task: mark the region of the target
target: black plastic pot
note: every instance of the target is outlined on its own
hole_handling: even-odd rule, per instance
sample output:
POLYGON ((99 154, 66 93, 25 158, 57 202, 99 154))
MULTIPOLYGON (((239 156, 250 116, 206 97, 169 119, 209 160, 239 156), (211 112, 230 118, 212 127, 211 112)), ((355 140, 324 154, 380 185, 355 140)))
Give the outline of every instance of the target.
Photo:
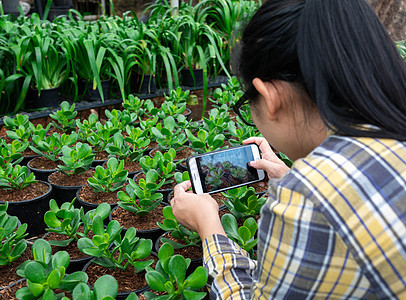
MULTIPOLYGON (((116 297, 116 299, 126 299, 131 292, 123 292, 119 292, 116 297)), ((149 286, 145 286, 144 288, 138 289, 134 291, 131 291, 133 292, 138 295, 139 295, 145 292, 146 291, 150 290, 149 286)), ((82 271, 85 272, 86 272, 89 266, 93 263, 93 259, 92 259, 83 267, 82 271)), ((104 274, 99 274, 102 275, 104 274)))
MULTIPOLYGON (((86 100, 91 101, 99 101, 101 100, 101 96, 98 88, 97 86, 95 90, 93 90, 93 86, 92 83, 89 83, 85 96, 86 100)), ((109 99, 109 94, 111 83, 110 79, 106 80, 102 80, 101 83, 104 99, 109 99)))
POLYGON ((15 16, 19 16, 19 12, 18 8, 19 4, 19 0, 8 0, 2 2, 2 6, 5 14, 11 14, 15 16))
MULTIPOLYGON (((48 177, 48 183, 49 181, 53 188, 53 193, 52 198, 54 198, 59 206, 63 203, 66 202, 71 202, 76 196, 77 191, 83 186, 63 186, 51 183, 48 177)), ((78 201, 75 201, 74 206, 78 208, 81 206, 79 204, 78 206, 78 201)))
POLYGON ((155 77, 154 75, 150 75, 134 74, 133 81, 132 79, 134 89, 133 92, 139 94, 152 94, 156 92, 156 86, 155 77))
POLYGON ((182 83, 184 86, 193 87, 203 86, 203 69, 193 69, 191 73, 190 69, 182 69, 181 71, 182 83), (193 76, 192 74, 193 72, 193 76))
MULTIPOLYGON (((79 206, 83 207, 83 209, 85 213, 93 209, 95 209, 97 208, 99 204, 92 203, 84 201, 79 195, 83 187, 82 185, 77 191, 76 194, 76 202, 79 206)), ((112 207, 110 208, 113 209, 117 206, 117 203, 113 203, 115 204, 108 204, 112 207)), ((108 219, 104 220, 107 221, 108 219)))
POLYGON ((48 181, 48 176, 57 170, 55 169, 40 169, 34 168, 30 165, 33 160, 32 158, 29 162, 28 160, 27 166, 34 174, 37 180, 48 181))
MULTIPOLYGON (((48 185, 48 191, 44 194, 36 198, 22 201, 14 202, 9 202, 8 210, 7 213, 12 216, 17 216, 21 223, 27 223, 28 226, 27 231, 30 237, 35 236, 44 232, 45 232, 45 224, 43 220, 45 212, 49 210, 49 200, 51 199, 52 191, 52 186, 47 182, 42 181, 38 180, 38 182, 48 185)), ((2 200, 0 203, 4 203, 2 200)))
POLYGON ((23 156, 23 158, 21 162, 18 164, 22 166, 27 166, 29 161, 37 157, 39 157, 39 155, 31 155, 27 156, 23 156))
POLYGON ((35 106, 39 108, 46 107, 55 108, 59 108, 60 104, 59 93, 59 87, 55 87, 57 88, 47 89, 42 89, 40 94, 39 96, 36 94, 37 99, 35 103, 36 103, 35 106))

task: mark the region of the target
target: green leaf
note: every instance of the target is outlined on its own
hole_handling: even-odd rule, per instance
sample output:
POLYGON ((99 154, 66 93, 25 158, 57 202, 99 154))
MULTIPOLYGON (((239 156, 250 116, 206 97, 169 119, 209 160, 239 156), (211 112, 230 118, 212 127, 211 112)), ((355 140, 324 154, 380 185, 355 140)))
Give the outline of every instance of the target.
POLYGON ((139 242, 138 246, 135 251, 131 254, 131 257, 134 259, 142 259, 147 257, 150 253, 152 249, 152 240, 150 239, 144 239, 139 242))
POLYGON ((111 206, 107 203, 104 202, 97 206, 96 210, 96 214, 99 215, 102 220, 106 219, 109 215, 111 211, 111 206))
POLYGON ((173 276, 175 279, 178 285, 182 285, 185 279, 185 278, 187 267, 184 256, 178 255, 174 255, 169 261, 169 274, 173 276))
POLYGON ((39 262, 35 261, 31 261, 26 265, 24 270, 26 278, 32 282, 41 284, 45 283, 46 279, 46 276, 44 268, 39 262))
POLYGON ((35 260, 38 261, 45 263, 47 265, 51 262, 52 248, 48 242, 42 239, 39 239, 34 242, 32 249, 33 255, 35 260))
POLYGON ((165 291, 165 284, 167 280, 166 279, 163 275, 156 271, 150 271, 146 273, 145 278, 149 287, 154 290, 158 292, 162 292, 165 291))
POLYGON ((198 139, 202 142, 205 142, 207 138, 208 135, 206 131, 202 130, 199 130, 197 135, 198 139))
POLYGON ((208 272, 206 268, 201 266, 198 266, 192 274, 188 276, 188 277, 185 282, 185 287, 189 287, 193 289, 198 289, 202 288, 206 285, 208 277, 208 272))
POLYGON ((92 229, 95 235, 99 235, 101 236, 105 233, 104 228, 103 221, 99 215, 95 215, 93 221, 92 229))
POLYGON ((227 235, 228 236, 234 239, 238 240, 239 238, 238 230, 238 226, 236 218, 232 215, 230 214, 226 214, 221 217, 221 222, 224 229, 227 235))
POLYGON ((114 298, 117 296, 118 290, 118 285, 116 280, 113 276, 109 275, 103 275, 103 276, 97 279, 94 285, 94 291, 96 299, 103 299, 103 297, 110 296, 114 298))
POLYGON ((251 238, 252 237, 251 234, 250 230, 247 227, 243 226, 239 228, 238 229, 238 233, 241 238, 244 242, 244 243, 248 242, 251 238))
POLYGON ((164 243, 159 249, 158 256, 159 260, 164 260, 168 258, 173 256, 174 254, 174 248, 168 243, 164 243))
POLYGON ((51 271, 51 272, 48 276, 47 281, 47 285, 48 283, 49 288, 54 289, 58 288, 61 281, 61 275, 58 269, 55 269, 51 271))
POLYGON ((88 277, 86 273, 81 271, 78 271, 68 275, 64 278, 61 281, 59 288, 66 291, 73 291, 73 290, 77 284, 82 283, 87 283, 88 279, 88 277))
POLYGON ((59 269, 62 265, 65 269, 65 271, 68 267, 70 262, 70 257, 67 251, 60 251, 56 253, 55 254, 52 258, 52 266, 55 270, 56 268, 59 269))
POLYGON ((55 212, 53 211, 47 211, 44 216, 44 220, 48 227, 58 228, 61 226, 61 222, 59 220, 56 216, 55 212))
POLYGON ((255 232, 256 234, 257 228, 257 223, 254 218, 250 217, 251 218, 246 219, 244 222, 243 226, 247 227, 250 231, 251 232, 251 236, 254 236, 255 232))
POLYGON ((16 298, 18 299, 29 300, 33 299, 37 299, 37 297, 34 297, 32 293, 28 287, 22 287, 24 288, 20 288, 16 293, 16 298))
POLYGON ((134 264, 132 264, 135 269, 139 272, 140 271, 142 271, 153 263, 154 262, 151 258, 151 260, 143 261, 136 261, 132 263, 134 264))
POLYGON ((74 289, 72 293, 72 297, 73 299, 82 300, 87 300, 91 299, 91 293, 90 289, 88 285, 84 283, 79 283, 74 289))
POLYGON ((184 290, 183 293, 184 298, 187 300, 198 300, 203 299, 206 295, 208 293, 202 292, 197 292, 189 290, 184 290))
POLYGON ((30 290, 33 296, 34 295, 36 297, 40 296, 44 291, 45 287, 41 284, 38 283, 34 283, 29 280, 27 280, 27 286, 30 290))

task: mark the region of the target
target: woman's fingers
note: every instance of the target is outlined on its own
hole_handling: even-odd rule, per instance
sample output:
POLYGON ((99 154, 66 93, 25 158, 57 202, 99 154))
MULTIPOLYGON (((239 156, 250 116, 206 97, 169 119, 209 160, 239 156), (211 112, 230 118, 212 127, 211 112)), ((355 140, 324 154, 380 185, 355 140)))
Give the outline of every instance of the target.
POLYGON ((251 137, 243 141, 243 144, 247 144, 254 143, 258 145, 260 149, 263 154, 266 153, 273 152, 271 147, 266 139, 262 137, 251 137))
POLYGON ((285 175, 290 169, 284 164, 282 164, 276 163, 266 159, 261 159, 259 160, 250 162, 251 166, 257 169, 264 170, 267 174, 269 179, 270 178, 279 178, 285 175))

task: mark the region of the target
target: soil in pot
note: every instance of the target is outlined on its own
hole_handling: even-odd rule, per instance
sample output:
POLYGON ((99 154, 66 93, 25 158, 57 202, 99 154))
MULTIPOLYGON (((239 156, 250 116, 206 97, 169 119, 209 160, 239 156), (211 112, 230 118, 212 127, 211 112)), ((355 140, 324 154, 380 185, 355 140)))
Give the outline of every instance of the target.
MULTIPOLYGON (((124 170, 128 171, 128 176, 129 178, 133 176, 138 172, 142 171, 142 168, 139 162, 130 160, 130 158, 128 157, 126 157, 124 166, 124 170)), ((107 168, 106 163, 106 161, 103 165, 103 168, 107 168)))
POLYGON ((56 167, 62 162, 58 161, 53 161, 41 156, 34 158, 27 163, 28 168, 33 172, 36 178, 36 179, 40 180, 47 181, 48 176, 52 173, 56 171, 56 167))
POLYGON ((80 190, 78 193, 78 198, 82 201, 98 205, 104 202, 110 204, 115 204, 118 202, 117 193, 119 191, 125 191, 125 185, 120 189, 114 192, 102 192, 96 193, 90 186, 86 185, 84 185, 80 190))
MULTIPOLYGON (((126 270, 116 269, 111 269, 103 267, 93 263, 91 261, 82 269, 88 274, 88 284, 93 286, 96 280, 102 276, 106 274, 112 275, 117 281, 119 293, 129 293, 134 291, 138 294, 143 292, 149 288, 145 279, 145 271, 137 273, 131 264, 126 270)), ((146 258, 142 260, 154 259, 156 262, 157 258, 151 255, 146 258)), ((151 266, 154 267, 155 263, 151 266)))
POLYGON ((16 293, 20 288, 25 287, 27 286, 26 281, 27 280, 21 279, 19 276, 20 280, 16 281, 16 282, 5 289, 4 290, 0 290, 0 299, 14 300, 18 299, 15 296, 16 293))
MULTIPOLYGON (((65 202, 71 202, 76 196, 77 191, 84 185, 87 184, 87 179, 94 175, 94 170, 88 170, 81 174, 72 176, 68 176, 58 171, 53 173, 49 175, 48 180, 53 186, 53 198, 57 201, 58 205, 60 205, 65 202)), ((78 205, 78 201, 75 201, 75 207, 81 207, 78 205)))
POLYGON ((98 165, 102 165, 107 161, 109 156, 108 152, 104 151, 97 151, 95 154, 95 158, 92 164, 92 167, 96 167, 98 165))
POLYGON ((111 214, 111 219, 116 220, 126 229, 133 227, 137 230, 137 237, 144 238, 150 238, 154 243, 159 236, 164 232, 157 226, 157 222, 163 223, 162 222, 164 218, 162 213, 162 209, 169 204, 160 203, 160 205, 150 212, 147 216, 141 217, 132 212, 127 211, 120 207, 117 207, 111 214))
POLYGON ((46 183, 38 181, 39 182, 35 183, 29 185, 21 190, 17 189, 5 190, 1 190, 0 188, 0 197, 1 201, 0 202, 17 202, 24 201, 36 198, 42 195, 43 195, 49 191, 49 187, 46 183))
POLYGON ((68 176, 63 173, 58 171, 53 173, 49 176, 48 181, 52 184, 63 186, 69 186, 80 187, 86 184, 87 183, 87 179, 93 176, 94 174, 94 170, 88 170, 83 173, 78 175, 76 175, 68 176))

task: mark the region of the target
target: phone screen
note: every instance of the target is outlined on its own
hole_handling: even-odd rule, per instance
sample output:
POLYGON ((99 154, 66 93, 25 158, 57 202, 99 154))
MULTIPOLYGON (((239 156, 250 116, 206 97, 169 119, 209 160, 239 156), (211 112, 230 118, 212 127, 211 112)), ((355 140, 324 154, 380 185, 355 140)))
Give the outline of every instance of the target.
POLYGON ((250 147, 238 147, 238 148, 226 151, 222 151, 207 155, 196 157, 196 161, 204 192, 208 193, 228 188, 232 186, 242 185, 248 182, 259 181, 258 173, 256 169, 248 165, 249 162, 254 160, 254 156, 250 147))

